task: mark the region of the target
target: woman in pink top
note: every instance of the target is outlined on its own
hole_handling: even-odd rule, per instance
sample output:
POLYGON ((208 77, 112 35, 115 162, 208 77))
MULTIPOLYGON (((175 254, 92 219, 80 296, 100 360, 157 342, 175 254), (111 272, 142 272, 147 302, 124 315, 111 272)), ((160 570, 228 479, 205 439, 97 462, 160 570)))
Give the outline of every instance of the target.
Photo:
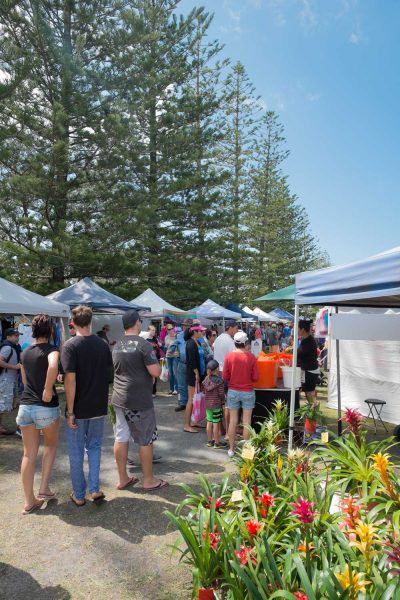
POLYGON ((248 427, 251 423, 252 412, 255 404, 255 400, 254 383, 258 380, 259 376, 256 358, 252 353, 247 350, 247 346, 248 338, 245 332, 240 331, 235 334, 234 339, 236 350, 227 354, 225 358, 222 376, 228 385, 227 403, 227 407, 229 411, 229 425, 228 434, 230 447, 228 454, 231 458, 234 454, 234 444, 239 415, 239 409, 243 408, 243 415, 244 435, 245 439, 249 439, 249 434, 248 427))

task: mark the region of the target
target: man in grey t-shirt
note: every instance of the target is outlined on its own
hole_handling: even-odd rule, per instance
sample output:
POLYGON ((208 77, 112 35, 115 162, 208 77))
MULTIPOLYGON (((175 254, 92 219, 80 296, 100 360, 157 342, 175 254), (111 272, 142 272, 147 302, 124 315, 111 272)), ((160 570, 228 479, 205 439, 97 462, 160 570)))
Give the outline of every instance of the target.
POLYGON ((124 338, 117 343, 113 351, 114 377, 114 384, 112 400, 116 415, 114 454, 118 469, 119 481, 117 485, 117 489, 124 489, 139 482, 137 478, 127 476, 127 463, 129 440, 131 436, 139 446, 139 453, 143 475, 143 490, 150 491, 159 489, 168 485, 165 481, 153 478, 153 443, 157 438, 157 432, 152 393, 154 378, 160 376, 161 368, 151 344, 139 335, 141 330, 141 321, 137 311, 133 310, 124 314, 122 319, 125 332, 124 338))

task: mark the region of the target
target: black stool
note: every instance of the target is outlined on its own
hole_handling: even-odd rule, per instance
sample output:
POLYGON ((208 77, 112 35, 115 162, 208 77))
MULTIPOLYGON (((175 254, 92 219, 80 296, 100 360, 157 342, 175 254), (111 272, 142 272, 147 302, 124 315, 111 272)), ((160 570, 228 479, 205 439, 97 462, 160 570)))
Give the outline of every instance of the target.
POLYGON ((384 405, 386 405, 386 401, 381 400, 377 399, 366 399, 365 402, 369 408, 369 412, 366 418, 372 417, 374 422, 375 430, 375 435, 377 432, 377 425, 375 417, 376 414, 377 419, 381 422, 386 432, 388 431, 381 417, 381 413, 384 405), (374 414, 375 411, 375 415, 374 414))

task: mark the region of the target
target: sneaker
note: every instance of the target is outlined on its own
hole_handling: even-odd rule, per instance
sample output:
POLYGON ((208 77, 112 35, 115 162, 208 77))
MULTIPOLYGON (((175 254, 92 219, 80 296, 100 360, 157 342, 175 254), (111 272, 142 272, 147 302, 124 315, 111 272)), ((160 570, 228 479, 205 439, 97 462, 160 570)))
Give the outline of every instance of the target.
POLYGON ((134 460, 129 458, 127 458, 127 465, 132 466, 136 466, 136 464, 134 460))
POLYGON ((174 390, 172 393, 172 395, 178 395, 178 391, 174 390))
POLYGON ((228 445, 226 442, 222 441, 214 443, 214 449, 225 449, 229 446, 228 445))
POLYGON ((229 458, 233 458, 235 453, 234 452, 234 451, 229 449, 228 452, 228 456, 229 458))
POLYGON ((18 426, 16 430, 14 433, 14 435, 18 436, 18 437, 22 438, 22 433, 20 428, 18 426))
POLYGON ((174 394, 173 391, 169 391, 168 394, 168 396, 172 396, 174 394))
POLYGON ((177 412, 183 411, 187 408, 184 406, 178 405, 180 406, 175 407, 174 411, 175 409, 175 412, 177 412))
POLYGON ((152 463, 153 461, 153 463, 157 463, 161 461, 163 456, 154 454, 153 457, 152 463))
POLYGON ((214 440, 208 440, 206 444, 207 447, 214 447, 214 440))
MULTIPOLYGON (((128 458, 127 461, 127 465, 131 468, 140 466, 140 460, 136 461, 132 459, 128 458)), ((162 461, 162 456, 160 455, 153 455, 153 459, 152 462, 154 463, 158 463, 162 461)))

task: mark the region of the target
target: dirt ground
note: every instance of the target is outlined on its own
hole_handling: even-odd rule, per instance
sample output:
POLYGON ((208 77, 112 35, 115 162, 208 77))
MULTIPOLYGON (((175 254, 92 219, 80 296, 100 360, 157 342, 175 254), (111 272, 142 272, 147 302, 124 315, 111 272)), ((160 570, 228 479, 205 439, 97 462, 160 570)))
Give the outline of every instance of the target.
MULTIPOLYGON (((191 573, 185 565, 179 564, 177 556, 171 558, 170 546, 177 538, 177 532, 173 530, 164 514, 165 509, 172 510, 184 496, 180 482, 197 485, 197 474, 201 473, 219 482, 225 472, 231 468, 226 452, 209 449, 205 446, 205 432, 189 434, 182 432, 182 413, 174 413, 175 398, 160 394, 156 400, 159 439, 156 450, 164 459, 155 466, 155 474, 168 480, 171 486, 159 492, 145 493, 140 490, 140 484, 126 491, 115 490, 116 472, 112 451, 113 439, 111 424, 107 424, 103 449, 101 475, 102 485, 108 499, 100 506, 89 502, 82 508, 76 508, 68 498, 71 490, 65 436, 63 431, 54 470, 53 485, 58 494, 58 502, 49 502, 45 508, 31 515, 21 516, 23 500, 19 474, 22 446, 22 441, 14 436, 0 438, 0 600, 88 600, 102 598, 109 600, 188 600, 191 595, 191 573)), ((137 451, 133 448, 132 456, 137 459, 137 451)), ((12 425, 14 413, 6 424, 12 425)), ((141 474, 137 467, 131 472, 141 474)))

